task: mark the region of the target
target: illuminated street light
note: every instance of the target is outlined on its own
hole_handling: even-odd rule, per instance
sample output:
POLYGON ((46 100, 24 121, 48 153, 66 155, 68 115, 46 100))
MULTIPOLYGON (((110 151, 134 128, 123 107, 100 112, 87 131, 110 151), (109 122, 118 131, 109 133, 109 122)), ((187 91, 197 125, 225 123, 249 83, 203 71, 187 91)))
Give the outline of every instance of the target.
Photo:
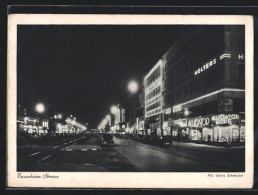
POLYGON ((37 103, 39 104, 36 104, 35 108, 36 112, 41 113, 43 113, 45 110, 45 106, 41 103, 37 103))
POLYGON ((138 83, 135 81, 130 81, 128 85, 128 90, 132 93, 136 93, 138 89, 138 83))
POLYGON ((62 114, 58 114, 57 118, 58 116, 58 119, 62 119, 63 115, 62 117, 62 114))
MULTIPOLYGON (((137 82, 132 80, 132 81, 129 82, 128 86, 128 90, 133 94, 137 92, 138 88, 138 83, 137 82)), ((135 114, 136 116, 135 105, 135 99, 133 104, 134 108, 134 113, 133 111, 134 115, 133 117, 134 123, 134 130, 135 132, 135 127, 136 119, 135 114)))
POLYGON ((187 116, 189 116, 190 112, 187 107, 184 111, 184 115, 187 116))
POLYGON ((117 110, 118 112, 118 107, 114 105, 114 106, 111 107, 111 112, 112 114, 116 114, 117 110))

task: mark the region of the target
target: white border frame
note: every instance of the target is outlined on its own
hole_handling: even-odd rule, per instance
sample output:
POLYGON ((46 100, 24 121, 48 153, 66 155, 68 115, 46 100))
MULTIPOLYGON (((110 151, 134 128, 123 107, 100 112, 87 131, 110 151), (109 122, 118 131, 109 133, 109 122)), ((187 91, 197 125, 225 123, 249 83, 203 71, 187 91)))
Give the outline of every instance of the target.
MULTIPOLYGON (((86 188, 251 188, 253 184, 254 156, 253 125, 253 54, 253 16, 206 15, 197 15, 100 15, 64 14, 12 14, 8 16, 8 42, 7 93, 7 107, 8 111, 7 116, 7 130, 8 156, 7 183, 8 187, 39 187, 86 188), (117 173, 111 172, 51 172, 52 175, 58 175, 59 179, 19 179, 16 167, 17 160, 16 151, 16 127, 17 99, 16 84, 17 80, 16 76, 17 54, 17 24, 43 25, 52 24, 76 24, 80 25, 95 24, 101 25, 106 24, 110 24, 117 25, 121 24, 125 25, 144 24, 166 24, 170 25, 183 24, 193 24, 225 25, 229 24, 234 25, 245 25, 245 43, 246 89, 246 135, 245 160, 246 170, 241 177, 236 178, 232 177, 221 178, 213 177, 208 177, 208 173, 173 173, 169 172, 165 173, 159 173, 139 172, 135 173, 121 172, 117 173)), ((42 175, 46 173, 40 172, 33 172, 33 174, 42 175)), ((221 173, 226 175, 228 173, 221 173)))

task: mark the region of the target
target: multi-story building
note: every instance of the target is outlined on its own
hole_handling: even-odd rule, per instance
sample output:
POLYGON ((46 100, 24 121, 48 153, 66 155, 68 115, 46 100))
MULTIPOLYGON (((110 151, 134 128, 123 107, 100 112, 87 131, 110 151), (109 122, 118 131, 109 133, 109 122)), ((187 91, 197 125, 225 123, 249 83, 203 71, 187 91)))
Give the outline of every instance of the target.
POLYGON ((163 97, 162 93, 163 87, 163 72, 162 70, 164 65, 163 60, 159 60, 154 66, 147 74, 144 78, 144 97, 145 97, 144 101, 145 107, 145 126, 147 131, 147 135, 150 136, 154 134, 160 137, 162 134, 161 127, 162 129, 162 107, 163 97))
POLYGON ((145 113, 146 129, 149 129, 149 134, 156 131, 156 135, 165 136, 170 136, 174 139, 197 141, 237 143, 244 142, 245 138, 245 51, 245 39, 244 26, 228 26, 199 26, 191 27, 189 31, 181 36, 168 50, 144 78, 145 96, 145 113))
POLYGON ((125 131, 126 126, 125 123, 125 109, 123 108, 119 105, 117 107, 117 111, 116 111, 114 120, 115 130, 118 132, 125 131))
POLYGON ((144 102, 144 85, 142 84, 139 89, 138 94, 137 92, 138 97, 135 103, 136 120, 136 124, 137 134, 145 135, 145 120, 144 107, 145 109, 144 102))
POLYGON ((164 116, 171 113, 170 117, 164 117, 163 128, 172 130, 171 135, 176 138, 198 141, 222 142, 226 141, 235 142, 244 142, 245 127, 244 123, 245 119, 245 63, 244 59, 245 53, 244 30, 244 26, 222 26, 210 27, 204 26, 183 35, 163 56, 164 66, 164 89, 163 91, 164 103, 162 108, 164 116), (172 106, 172 113, 170 110, 172 106))

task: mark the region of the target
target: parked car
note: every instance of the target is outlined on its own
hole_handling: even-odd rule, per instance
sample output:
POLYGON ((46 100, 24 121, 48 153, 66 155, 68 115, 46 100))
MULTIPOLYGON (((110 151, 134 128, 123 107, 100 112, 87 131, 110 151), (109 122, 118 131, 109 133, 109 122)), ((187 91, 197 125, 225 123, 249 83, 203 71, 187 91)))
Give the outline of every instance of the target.
POLYGON ((113 146, 114 144, 113 136, 109 134, 101 134, 101 145, 103 146, 108 145, 113 146))

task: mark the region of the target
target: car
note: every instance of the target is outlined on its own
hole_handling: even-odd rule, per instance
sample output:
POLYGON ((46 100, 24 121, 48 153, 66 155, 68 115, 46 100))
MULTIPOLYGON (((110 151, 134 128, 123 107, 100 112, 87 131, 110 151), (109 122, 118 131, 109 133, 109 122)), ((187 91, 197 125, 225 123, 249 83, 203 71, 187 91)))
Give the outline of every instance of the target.
POLYGON ((113 136, 109 134, 101 134, 101 144, 102 146, 107 145, 113 146, 114 144, 113 136))

